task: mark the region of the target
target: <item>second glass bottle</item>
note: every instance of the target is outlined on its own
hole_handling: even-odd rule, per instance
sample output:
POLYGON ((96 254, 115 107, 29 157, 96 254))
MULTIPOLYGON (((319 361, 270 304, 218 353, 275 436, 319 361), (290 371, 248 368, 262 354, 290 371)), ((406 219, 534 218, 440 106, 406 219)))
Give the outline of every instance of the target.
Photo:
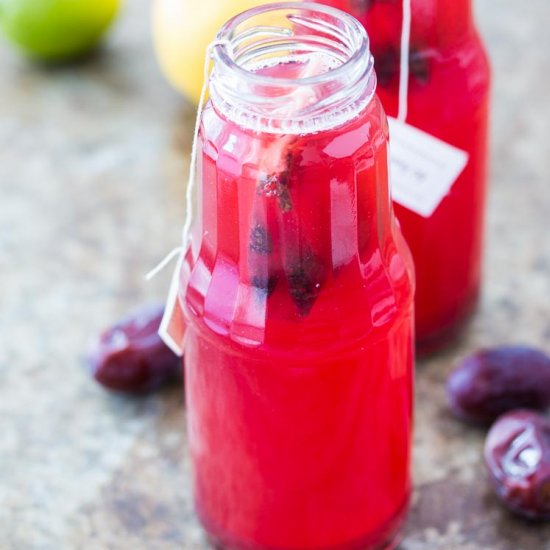
MULTIPOLYGON (((453 338, 476 307, 480 292, 487 171, 490 71, 487 56, 474 22, 471 0, 405 0, 411 4, 411 20, 407 123, 465 152, 468 160, 466 166, 432 214, 427 217, 399 203, 395 205, 396 214, 414 257, 417 279, 416 304, 416 333, 419 351, 429 351, 438 348, 453 338)), ((400 69, 400 50, 404 8, 404 0, 319 0, 323 3, 348 11, 362 22, 369 34, 378 80, 378 93, 387 114, 395 118, 398 113, 400 69)))

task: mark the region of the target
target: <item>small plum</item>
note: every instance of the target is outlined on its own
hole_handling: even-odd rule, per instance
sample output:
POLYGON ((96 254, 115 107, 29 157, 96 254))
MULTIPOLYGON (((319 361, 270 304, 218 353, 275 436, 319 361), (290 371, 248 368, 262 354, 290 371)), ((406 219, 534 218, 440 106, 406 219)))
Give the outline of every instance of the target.
POLYGON ((550 357, 536 349, 523 346, 506 346, 481 350, 466 357, 448 379, 447 386, 448 401, 453 412, 459 418, 474 423, 488 425, 505 412, 522 408, 543 411, 550 406, 550 357))
POLYGON ((142 307, 103 332, 92 341, 87 356, 87 362, 92 376, 102 385, 111 390, 127 393, 144 393, 151 392, 170 382, 178 380, 181 376, 182 362, 165 344, 157 333, 162 319, 164 309, 163 305, 149 305, 142 307))
POLYGON ((485 447, 485 461, 490 474, 490 478, 498 496, 507 507, 514 512, 530 519, 545 520, 550 519, 550 419, 538 413, 525 410, 518 410, 504 415, 493 425, 487 437, 485 447))

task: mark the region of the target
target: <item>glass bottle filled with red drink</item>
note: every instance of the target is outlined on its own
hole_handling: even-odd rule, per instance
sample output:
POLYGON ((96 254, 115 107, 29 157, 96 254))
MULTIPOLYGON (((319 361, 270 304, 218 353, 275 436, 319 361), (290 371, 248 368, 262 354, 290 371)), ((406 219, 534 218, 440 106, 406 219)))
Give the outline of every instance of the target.
MULTIPOLYGON (((417 278, 416 303, 416 333, 419 351, 430 351, 442 346, 454 337, 476 307, 480 291, 485 201, 487 180, 488 130, 490 71, 486 53, 474 23, 471 0, 405 0, 411 2, 412 23, 410 41, 408 111, 407 123, 467 153, 467 164, 435 211, 428 218, 401 204, 395 204, 396 213, 414 258, 417 278)), ((378 79, 378 93, 388 116, 397 116, 399 104, 400 51, 403 16, 403 0, 320 0, 326 4, 348 11, 363 23, 369 35, 378 79)))
POLYGON ((186 320, 185 363, 187 416, 197 513, 217 547, 236 549, 388 549, 396 539, 409 502, 413 367, 413 273, 411 256, 395 221, 388 188, 388 125, 380 102, 375 94, 376 78, 365 29, 346 13, 316 4, 289 3, 260 7, 236 17, 224 27, 213 50, 214 66, 210 81, 210 100, 203 112, 197 148, 197 210, 189 249, 182 268, 179 300, 186 320))

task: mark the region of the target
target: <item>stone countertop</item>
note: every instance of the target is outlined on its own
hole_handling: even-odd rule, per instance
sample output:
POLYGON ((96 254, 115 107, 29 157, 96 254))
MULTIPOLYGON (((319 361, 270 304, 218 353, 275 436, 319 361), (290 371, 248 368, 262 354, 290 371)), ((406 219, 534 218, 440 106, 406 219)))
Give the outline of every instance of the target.
MULTIPOLYGON (((192 512, 182 393, 178 387, 144 400, 109 395, 89 380, 81 360, 90 335, 144 301, 163 299, 170 273, 166 272, 149 284, 142 277, 177 241, 184 214, 183 195, 194 110, 164 84, 155 62, 149 38, 147 0, 132 0, 103 51, 79 65, 49 69, 26 62, 2 44, 0 48, 0 274, 0 549, 168 549, 203 550, 208 547, 192 512)), ((492 56, 495 74, 493 122, 492 172, 484 294, 479 313, 458 345, 418 365, 415 452, 415 496, 401 550, 550 550, 550 525, 523 522, 501 509, 487 485, 481 457, 484 433, 455 422, 445 407, 443 384, 456 359, 480 346, 523 341, 550 350, 550 241, 544 231, 550 215, 550 100, 550 8, 548 1, 478 0, 478 19, 492 56)))

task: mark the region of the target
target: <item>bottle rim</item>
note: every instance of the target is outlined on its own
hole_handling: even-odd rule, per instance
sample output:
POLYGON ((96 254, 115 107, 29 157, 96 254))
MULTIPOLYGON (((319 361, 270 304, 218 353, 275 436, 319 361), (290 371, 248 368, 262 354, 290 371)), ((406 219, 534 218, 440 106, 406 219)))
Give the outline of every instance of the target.
POLYGON ((339 77, 343 73, 349 70, 351 66, 361 62, 365 52, 369 52, 370 45, 369 38, 363 25, 352 15, 333 7, 311 2, 276 2, 254 7, 238 14, 225 23, 218 33, 216 40, 224 43, 217 44, 214 49, 214 57, 216 62, 225 64, 229 68, 237 72, 243 77, 250 78, 258 83, 268 85, 291 85, 297 82, 303 85, 311 85, 329 81, 339 77), (329 71, 316 75, 299 79, 294 79, 264 75, 245 69, 234 60, 228 50, 228 45, 231 41, 231 33, 238 25, 255 16, 265 13, 289 9, 293 9, 323 13, 336 17, 349 26, 349 29, 356 33, 361 42, 355 47, 351 56, 341 65, 329 71))
POLYGON ((230 119, 245 127, 276 133, 307 133, 334 127, 352 118, 370 102, 376 89, 376 77, 368 36, 362 24, 351 15, 339 9, 312 2, 278 2, 252 8, 233 17, 219 31, 213 51, 214 67, 210 80, 210 93, 214 106, 230 119), (291 78, 260 73, 253 64, 254 56, 269 58, 272 53, 273 66, 277 64, 277 53, 299 51, 304 55, 324 55, 336 64, 314 74, 291 78), (315 97, 299 112, 285 111, 284 104, 295 90, 311 91, 315 97), (288 25, 254 25, 254 20, 264 21, 271 15, 275 21, 278 17, 288 25), (296 27, 310 34, 295 33, 296 27), (268 89, 271 93, 263 95, 260 91, 268 89), (329 92, 322 96, 321 89, 329 92))

